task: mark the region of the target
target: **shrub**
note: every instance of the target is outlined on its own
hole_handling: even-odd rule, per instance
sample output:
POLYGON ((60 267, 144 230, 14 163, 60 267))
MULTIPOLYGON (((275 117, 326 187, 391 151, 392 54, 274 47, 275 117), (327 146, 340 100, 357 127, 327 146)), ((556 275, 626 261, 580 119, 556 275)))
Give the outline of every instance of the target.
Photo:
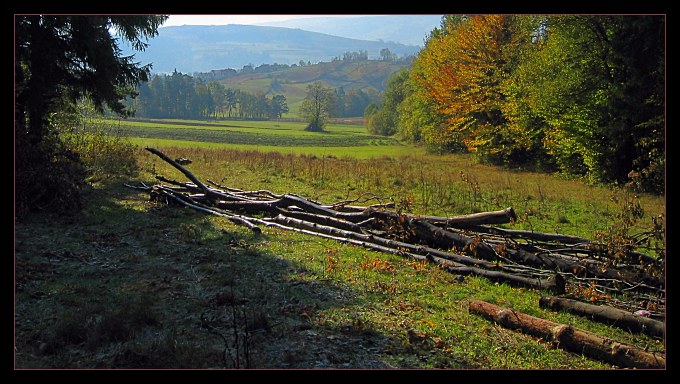
POLYGON ((81 209, 81 192, 86 185, 84 181, 87 174, 78 154, 67 148, 57 135, 51 134, 46 135, 40 143, 36 144, 29 141, 28 137, 21 132, 16 132, 15 147, 15 214, 17 218, 21 218, 33 211, 47 210, 58 213, 68 213, 81 209))
POLYGON ((79 154, 82 162, 89 174, 90 181, 94 181, 122 176, 134 176, 139 170, 134 153, 135 147, 121 132, 122 128, 108 123, 99 116, 95 115, 90 106, 82 104, 78 106, 79 111, 75 114, 61 113, 54 116, 52 122, 56 129, 60 133, 65 145, 72 151, 79 154))

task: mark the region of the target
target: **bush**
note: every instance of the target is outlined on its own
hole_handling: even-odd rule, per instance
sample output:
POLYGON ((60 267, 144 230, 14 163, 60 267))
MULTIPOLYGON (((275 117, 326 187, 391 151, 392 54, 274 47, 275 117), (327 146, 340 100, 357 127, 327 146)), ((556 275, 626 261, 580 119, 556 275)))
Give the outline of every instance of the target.
POLYGON ((50 134, 45 136, 42 141, 37 145, 30 142, 24 134, 17 131, 15 145, 15 213, 17 218, 21 218, 32 211, 48 210, 60 214, 73 212, 81 209, 81 192, 86 185, 85 180, 87 172, 80 159, 78 154, 66 148, 56 135, 50 134))
POLYGON ((46 134, 38 144, 31 142, 24 132, 17 131, 15 137, 15 217, 20 218, 33 211, 47 210, 60 214, 74 213, 82 208, 82 192, 91 182, 123 176, 133 176, 138 170, 133 145, 122 136, 120 131, 113 127, 104 123, 104 120, 95 116, 91 107, 85 104, 77 106, 78 111, 74 112, 66 111, 53 114, 50 118, 46 134))
POLYGON ((136 174, 139 169, 134 152, 135 146, 122 135, 122 129, 105 121, 86 106, 80 106, 78 115, 66 114, 56 115, 53 119, 53 123, 59 132, 66 146, 72 151, 79 154, 81 160, 88 172, 90 181, 96 181, 124 176, 128 177, 136 174))

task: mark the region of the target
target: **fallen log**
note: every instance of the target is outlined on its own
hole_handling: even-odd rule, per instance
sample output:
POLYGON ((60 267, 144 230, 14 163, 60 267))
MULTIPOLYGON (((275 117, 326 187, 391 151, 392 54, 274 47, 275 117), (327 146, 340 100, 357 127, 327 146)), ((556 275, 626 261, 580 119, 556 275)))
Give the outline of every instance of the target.
POLYGON ((466 275, 472 274, 483 277, 496 282, 505 282, 512 285, 531 288, 548 290, 556 294, 561 294, 565 292, 566 280, 559 274, 555 274, 549 278, 543 279, 525 277, 512 274, 501 271, 489 270, 474 267, 460 266, 444 266, 443 268, 452 273, 466 275))
POLYGON ((610 306, 602 305, 595 305, 571 299, 554 297, 541 297, 539 300, 539 307, 559 311, 566 311, 573 314, 587 317, 591 320, 615 326, 633 332, 640 333, 644 333, 657 338, 664 338, 665 326, 663 322, 656 320, 636 315, 610 306))
POLYGON ((400 215, 411 219, 415 219, 445 226, 464 228, 470 226, 475 226, 485 224, 506 224, 518 219, 512 207, 510 207, 499 211, 483 212, 468 215, 452 216, 448 217, 438 216, 419 215, 404 213, 400 214, 393 211, 377 211, 378 217, 385 219, 398 219, 400 215))
POLYGON ((525 239, 549 242, 556 242, 564 244, 586 244, 591 242, 590 240, 572 235, 558 234, 547 233, 523 230, 513 230, 501 228, 480 225, 476 226, 471 226, 465 229, 477 232, 486 233, 512 238, 521 238, 525 239))
POLYGON ((338 228, 344 230, 360 233, 362 233, 362 227, 355 223, 339 218, 314 214, 305 212, 289 211, 280 208, 279 213, 285 216, 295 218, 317 224, 338 228))
POLYGON ((429 238, 439 246, 443 248, 460 247, 476 257, 486 260, 493 261, 502 257, 520 264, 561 272, 569 272, 579 276, 594 277, 624 281, 633 284, 641 284, 640 287, 644 289, 643 284, 654 289, 663 288, 664 284, 663 280, 640 271, 632 272, 626 269, 604 268, 598 265, 593 265, 583 260, 571 260, 548 253, 542 254, 528 252, 522 249, 513 249, 508 247, 498 250, 493 248, 484 242, 443 229, 426 221, 413 219, 412 224, 421 238, 429 238))
POLYGON ((465 227, 486 224, 501 224, 510 223, 517 220, 516 213, 512 207, 507 208, 502 210, 486 212, 481 212, 472 214, 448 217, 426 216, 421 215, 416 217, 433 223, 437 223, 452 227, 465 227))
POLYGON ((509 329, 518 330, 543 339, 549 341, 555 342, 559 347, 572 352, 581 353, 588 357, 624 368, 662 369, 666 367, 665 358, 662 354, 654 352, 648 352, 641 348, 627 344, 567 325, 553 322, 478 300, 472 300, 469 305, 469 312, 483 317, 509 329))
MULTIPOLYGON (((466 229, 479 233, 486 233, 509 238, 519 238, 536 241, 575 245, 580 245, 583 253, 593 253, 595 246, 602 246, 602 244, 581 237, 570 235, 549 233, 521 230, 513 230, 482 225, 467 227, 466 229)), ((663 261, 652 257, 646 254, 636 251, 630 251, 629 255, 638 260, 644 266, 650 264, 657 265, 663 261)))
POLYGON ((210 189, 204 184, 189 171, 181 165, 163 153, 151 147, 146 147, 145 149, 150 152, 156 155, 177 169, 185 175, 189 179, 193 182, 207 194, 210 189))
POLYGON ((456 262, 465 265, 482 267, 483 268, 495 268, 495 264, 482 260, 475 259, 467 256, 449 253, 429 247, 416 245, 380 237, 375 235, 352 232, 329 226, 322 225, 281 215, 269 220, 291 227, 304 229, 313 232, 321 233, 337 237, 342 237, 356 240, 364 242, 378 244, 385 247, 403 250, 422 255, 431 255, 456 262))
MULTIPOLYGON (((401 247, 394 247, 394 242, 387 239, 382 239, 386 245, 369 241, 364 241, 339 235, 334 231, 329 233, 319 232, 319 226, 313 225, 302 225, 290 226, 266 220, 255 219, 254 222, 268 226, 320 237, 358 246, 385 253, 389 253, 422 261, 434 262, 450 273, 464 275, 474 275, 487 278, 493 281, 504 282, 513 285, 538 289, 545 289, 557 294, 564 293, 565 281, 560 275, 555 275, 547 279, 536 279, 528 278, 501 271, 492 271, 476 267, 469 267, 454 261, 455 258, 446 258, 435 256, 429 253, 425 255, 410 252, 401 247), (336 235, 330 234, 334 232, 336 235)), ((291 223, 289 219, 279 221, 291 223)), ((459 256, 448 254, 447 256, 459 256)), ((370 239, 375 241, 376 237, 370 239)), ((475 262, 479 260, 470 259, 475 262)))

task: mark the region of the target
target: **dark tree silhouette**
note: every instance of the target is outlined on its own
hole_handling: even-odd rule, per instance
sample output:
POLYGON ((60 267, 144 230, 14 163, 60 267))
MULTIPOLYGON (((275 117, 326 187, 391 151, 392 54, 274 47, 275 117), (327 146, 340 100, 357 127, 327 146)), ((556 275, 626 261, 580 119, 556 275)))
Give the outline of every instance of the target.
MULTIPOLYGON (((83 97, 89 98, 98 111, 103 111, 105 107, 119 114, 125 114, 123 98, 134 93, 134 87, 139 81, 147 81, 151 65, 142 66, 134 60, 134 56, 123 56, 118 44, 126 43, 136 50, 145 50, 148 39, 157 35, 158 28, 168 16, 72 16, 16 15, 15 20, 15 171, 19 178, 15 178, 17 199, 18 208, 36 204, 43 197, 57 195, 65 191, 59 186, 64 181, 63 176, 75 176, 71 171, 58 172, 57 157, 66 157, 72 165, 77 164, 77 155, 63 153, 58 147, 58 141, 50 136, 48 120, 52 113, 67 110, 83 97)), ((78 204, 72 187, 60 202, 78 204)))

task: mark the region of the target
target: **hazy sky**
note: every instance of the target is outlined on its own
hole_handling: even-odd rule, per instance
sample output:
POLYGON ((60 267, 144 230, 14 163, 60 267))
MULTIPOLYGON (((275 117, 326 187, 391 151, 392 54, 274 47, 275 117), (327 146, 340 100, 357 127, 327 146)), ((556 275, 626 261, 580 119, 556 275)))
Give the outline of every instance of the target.
POLYGON ((287 14, 285 15, 277 14, 268 15, 254 14, 248 15, 170 15, 168 19, 162 26, 193 25, 215 25, 238 24, 255 24, 300 18, 319 17, 335 17, 362 16, 360 15, 297 15, 287 14))

